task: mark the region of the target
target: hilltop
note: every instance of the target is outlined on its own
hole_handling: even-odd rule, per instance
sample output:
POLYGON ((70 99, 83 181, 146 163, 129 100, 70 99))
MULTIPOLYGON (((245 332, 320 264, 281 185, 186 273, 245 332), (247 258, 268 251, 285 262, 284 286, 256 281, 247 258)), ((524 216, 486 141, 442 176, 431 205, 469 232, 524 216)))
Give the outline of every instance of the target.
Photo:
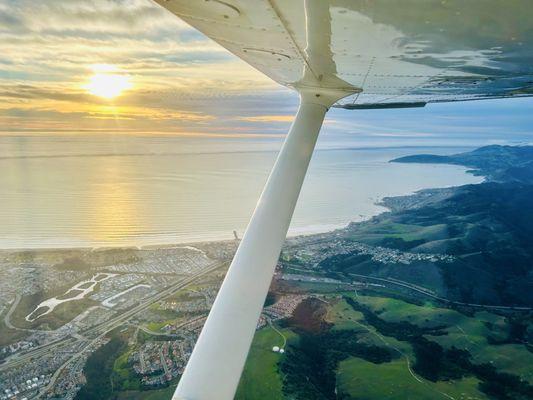
POLYGON ((276 302, 265 310, 265 315, 279 315, 285 298, 303 298, 290 317, 281 318, 257 330, 236 399, 400 399, 451 399, 516 400, 533 398, 532 351, 533 261, 533 147, 488 146, 471 152, 448 156, 423 155, 404 157, 393 162, 449 163, 473 168, 470 172, 487 177, 482 184, 424 190, 411 195, 383 199, 382 203, 391 210, 366 221, 355 223, 334 232, 289 239, 282 253, 280 270, 270 290, 276 302), (285 349, 283 355, 269 350, 280 342, 285 349), (380 385, 375 384, 375 376, 380 377, 380 385))
POLYGON ((456 154, 448 156, 425 154, 406 156, 391 160, 391 162, 402 163, 422 163, 462 165, 473 169, 470 172, 476 175, 486 176, 488 180, 499 182, 506 182, 513 181, 525 183, 533 183, 533 146, 511 146, 491 145, 482 147, 470 152, 456 154))
POLYGON ((369 268, 367 263, 356 263, 350 266, 350 272, 369 274, 376 276, 390 276, 417 284, 428 285, 442 295, 454 300, 505 305, 533 305, 533 209, 531 201, 533 197, 533 146, 488 146, 469 152, 450 156, 416 155, 396 159, 391 162, 449 163, 474 168, 474 173, 488 177, 485 183, 452 188, 425 190, 413 195, 384 199, 382 203, 392 210, 363 223, 351 224, 346 230, 345 237, 364 243, 416 253, 447 254, 454 257, 454 261, 445 263, 436 262, 402 268, 384 264, 373 265, 369 268))

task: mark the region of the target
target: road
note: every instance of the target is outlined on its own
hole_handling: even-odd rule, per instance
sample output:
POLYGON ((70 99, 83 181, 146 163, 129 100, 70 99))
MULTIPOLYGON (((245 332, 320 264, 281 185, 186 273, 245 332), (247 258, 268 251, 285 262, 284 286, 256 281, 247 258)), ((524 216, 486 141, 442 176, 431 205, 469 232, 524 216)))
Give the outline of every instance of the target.
MULTIPOLYGON (((95 335, 99 336, 103 335, 116 328, 140 312, 147 309, 153 304, 162 299, 189 285, 195 281, 200 277, 213 271, 224 265, 228 261, 217 261, 205 267, 194 274, 179 281, 156 294, 142 303, 98 325, 94 326, 79 333, 86 337, 90 337, 95 335)), ((40 357, 63 345, 69 345, 76 341, 78 341, 72 337, 62 339, 58 340, 20 354, 9 359, 0 366, 0 371, 16 367, 29 362, 33 359, 40 357)))
MULTIPOLYGON (((137 329, 154 336, 175 337, 180 337, 180 335, 168 333, 156 332, 152 331, 145 327, 140 325, 136 325, 137 329)), ((175 329, 178 329, 186 327, 194 323, 207 318, 207 314, 205 314, 193 318, 183 322, 182 323, 175 326, 175 329)))
POLYGON ((19 301, 20 303, 21 298, 20 294, 17 293, 15 298, 10 308, 6 314, 4 318, 4 322, 7 327, 11 329, 18 329, 17 327, 13 326, 10 320, 12 314, 18 305, 19 301))
POLYGON ((414 291, 442 302, 455 305, 466 306, 477 308, 500 310, 530 311, 532 312, 533 308, 529 307, 502 306, 492 305, 487 305, 471 303, 462 302, 450 300, 433 294, 427 290, 422 289, 408 282, 402 281, 396 279, 392 280, 392 279, 373 277, 365 275, 355 274, 351 273, 348 275, 352 276, 380 282, 385 282, 387 283, 404 287, 414 291))
MULTIPOLYGON (((67 360, 55 371, 47 385, 40 390, 34 398, 37 399, 43 394, 52 389, 63 370, 83 355, 83 353, 100 340, 110 331, 119 326, 137 313, 149 307, 156 302, 182 288, 194 282, 198 278, 219 268, 224 265, 228 261, 219 261, 209 265, 195 274, 182 280, 167 288, 155 295, 148 301, 128 311, 125 319, 123 313, 120 318, 116 318, 111 321, 106 321, 103 325, 108 326, 97 337, 87 343, 87 345, 72 357, 67 360)), ((206 316, 200 316, 184 322, 177 327, 183 327, 205 317, 206 316)), ((141 327, 137 327, 150 334, 156 334, 141 327)), ((85 335, 88 331, 94 332, 92 328, 84 331, 85 335)), ((50 348, 41 349, 46 352, 50 351, 50 348)), ((0 370, 1 371, 5 365, 1 365, 0 370)), ((100 329, 102 325, 99 326, 94 329, 100 329)))
POLYGON ((21 328, 13 325, 11 321, 11 317, 13 313, 18 305, 21 299, 21 295, 17 293, 13 302, 10 307, 10 308, 4 317, 4 322, 7 327, 14 330, 24 331, 29 332, 52 333, 54 332, 52 331, 48 331, 35 329, 25 328, 21 328))
MULTIPOLYGON (((33 398, 38 399, 43 394, 52 389, 63 370, 74 362, 83 355, 84 352, 104 337, 108 333, 106 331, 94 339, 89 342, 84 348, 72 357, 70 359, 66 360, 64 364, 57 369, 52 376, 49 383, 45 387, 41 388, 37 395, 33 398)), ((185 321, 175 327, 178 328, 185 327, 198 321, 198 320, 205 319, 206 315, 201 316, 192 318, 192 319, 185 321)), ((141 326, 137 325, 137 330, 134 336, 136 336, 139 329, 151 335, 160 336, 176 336, 178 335, 173 335, 158 333, 148 330, 141 326)), ((165 372, 168 373, 168 366, 166 366, 163 359, 160 360, 165 367, 165 372)))
MULTIPOLYGON (((504 306, 480 304, 462 302, 450 300, 431 293, 429 289, 425 289, 405 281, 392 278, 380 278, 361 274, 349 273, 348 275, 358 278, 366 279, 378 282, 391 284, 403 287, 432 298, 441 302, 454 305, 465 306, 476 308, 499 310, 528 311, 533 311, 533 308, 529 307, 513 306, 504 306)), ((296 269, 306 273, 312 272, 308 269, 305 269, 298 265, 287 262, 283 262, 283 264, 288 266, 292 269, 296 269)), ((342 283, 348 283, 347 281, 342 283)))
POLYGON ((281 349, 285 349, 287 341, 287 340, 284 334, 279 330, 275 327, 270 318, 265 318, 272 329, 280 335, 283 341, 283 343, 280 347, 281 349))
MULTIPOLYGON (((533 307, 507 306, 487 305, 481 304, 469 303, 450 300, 433 294, 428 290, 424 290, 408 282, 398 280, 394 279, 380 278, 357 274, 350 274, 348 275, 372 280, 384 282, 404 287, 445 303, 462 306, 467 306, 475 308, 491 309, 496 310, 532 311, 533 311, 533 307)), ((296 248, 308 246, 312 244, 327 243, 330 239, 328 238, 313 240, 314 241, 308 241, 303 245, 294 245, 289 247, 296 248)), ((282 263, 294 269, 300 270, 308 273, 311 271, 303 269, 301 265, 295 264, 285 261, 282 263)), ((478 253, 470 253, 474 255, 478 253)), ((318 261, 315 265, 319 263, 318 261)))
POLYGON ((180 336, 176 334, 168 333, 156 332, 149 329, 143 326, 139 325, 137 325, 138 330, 140 330, 150 335, 157 336, 167 337, 171 338, 175 337, 179 337, 180 336))

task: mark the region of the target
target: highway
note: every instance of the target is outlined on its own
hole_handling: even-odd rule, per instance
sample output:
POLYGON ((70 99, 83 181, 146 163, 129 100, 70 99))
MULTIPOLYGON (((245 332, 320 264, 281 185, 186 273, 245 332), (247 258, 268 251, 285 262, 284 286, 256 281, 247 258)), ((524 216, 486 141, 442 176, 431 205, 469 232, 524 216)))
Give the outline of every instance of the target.
MULTIPOLYGON (((436 295, 432 293, 427 289, 422 288, 410 283, 392 278, 381 278, 358 274, 350 273, 350 276, 372 280, 379 282, 383 282, 403 287, 414 291, 444 303, 461 306, 466 306, 476 308, 498 310, 529 311, 533 311, 533 307, 508 306, 488 305, 462 302, 450 300, 436 295)), ((318 244, 330 241, 330 238, 321 238, 316 240, 308 241, 303 245, 293 245, 292 248, 300 248, 314 244, 318 244)), ((283 264, 289 266, 294 269, 309 273, 309 269, 302 268, 301 265, 291 263, 284 260, 283 264)), ((318 261, 315 266, 319 263, 318 261)))
MULTIPOLYGON (((140 312, 147 309, 153 304, 162 299, 189 285, 195 281, 200 277, 213 271, 225 265, 228 262, 224 260, 215 262, 201 269, 197 272, 171 285, 144 302, 126 311, 121 313, 107 321, 80 332, 83 336, 90 337, 95 335, 101 336, 116 328, 140 312)), ((12 357, 0 365, 0 371, 20 366, 48 353, 57 348, 66 345, 71 345, 79 339, 68 337, 38 347, 21 354, 12 357)))
MULTIPOLYGON (((381 283, 386 283, 406 288, 434 299, 441 302, 448 304, 477 308, 497 310, 529 311, 533 311, 533 308, 529 307, 515 306, 504 306, 480 304, 461 302, 452 300, 438 296, 433 293, 428 289, 400 280, 393 278, 382 278, 359 274, 349 273, 350 276, 361 279, 365 279, 381 283)), ((303 273, 307 273, 312 272, 308 269, 302 268, 301 265, 291 263, 286 261, 282 263, 292 269, 301 271, 303 273)), ((342 283, 348 283, 347 281, 342 283)))
MULTIPOLYGON (((87 349, 94 345, 103 338, 108 331, 106 331, 87 343, 87 345, 80 351, 64 362, 53 374, 48 384, 40 389, 38 393, 32 398, 37 399, 42 395, 48 391, 52 389, 62 372, 65 368, 73 363, 84 354, 87 349)), ((182 328, 187 326, 193 324, 198 321, 206 318, 206 315, 202 315, 198 317, 194 317, 176 326, 176 328, 182 328)), ((138 325, 137 327, 150 335, 171 337, 176 335, 171 335, 160 333, 150 331, 143 327, 138 325)), ((162 359, 162 364, 165 368, 165 371, 168 372, 168 368, 162 359)))
MULTIPOLYGON (((136 325, 137 328, 142 331, 146 333, 154 336, 171 337, 179 337, 180 335, 169 333, 156 332, 152 331, 141 325, 136 325)), ((207 317, 207 312, 206 314, 195 317, 175 326, 175 329, 178 329, 183 328, 188 326, 203 319, 204 321, 207 317)))
POLYGON ((402 281, 395 279, 381 278, 351 273, 349 275, 354 277, 377 281, 378 282, 383 282, 407 288, 434 299, 444 303, 456 305, 487 309, 500 310, 529 311, 533 310, 533 308, 529 307, 507 306, 488 305, 471 303, 462 302, 450 300, 436 295, 432 293, 427 289, 423 289, 408 282, 402 281))

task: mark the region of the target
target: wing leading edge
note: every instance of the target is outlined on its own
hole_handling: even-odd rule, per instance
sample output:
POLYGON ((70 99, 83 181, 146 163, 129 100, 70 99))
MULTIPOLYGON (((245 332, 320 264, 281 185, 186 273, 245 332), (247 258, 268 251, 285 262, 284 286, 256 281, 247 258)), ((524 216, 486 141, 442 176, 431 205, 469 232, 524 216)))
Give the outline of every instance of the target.
POLYGON ((531 26, 533 11, 529 0, 484 0, 475 2, 460 0, 409 0, 399 1, 377 0, 370 2, 363 0, 195 0, 156 0, 164 7, 278 83, 290 87, 311 86, 359 89, 338 104, 347 108, 361 108, 365 105, 424 103, 529 96, 533 95, 533 30, 531 26))

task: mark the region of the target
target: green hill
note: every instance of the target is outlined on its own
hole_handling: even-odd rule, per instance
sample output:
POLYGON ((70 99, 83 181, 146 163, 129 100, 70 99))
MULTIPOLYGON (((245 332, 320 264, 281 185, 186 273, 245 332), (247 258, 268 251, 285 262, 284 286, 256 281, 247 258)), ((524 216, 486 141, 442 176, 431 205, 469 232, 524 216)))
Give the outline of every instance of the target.
MULTIPOLYGON (((449 156, 424 155, 403 157, 393 162, 431 162, 459 164, 475 168, 477 173, 488 176, 488 182, 449 189, 423 191, 414 195, 388 199, 383 202, 393 210, 364 223, 350 225, 347 236, 354 240, 406 251, 428 253, 443 253, 455 256, 455 261, 424 266, 425 272, 415 265, 399 270, 386 265, 373 265, 372 273, 377 276, 386 275, 428 286, 428 276, 432 278, 429 286, 451 299, 486 304, 533 306, 533 146, 487 146, 468 153, 449 156), (435 274, 435 265, 440 273, 435 274)), ((371 268, 362 264, 353 266, 351 272, 360 273, 360 267, 367 274, 371 268)))
POLYGON ((470 152, 462 153, 448 156, 424 154, 407 156, 391 160, 391 162, 404 163, 417 163, 450 164, 460 165, 475 169, 473 173, 477 175, 485 175, 489 180, 504 182, 514 181, 526 183, 533 183, 533 146, 508 146, 492 145, 479 148, 470 152))

